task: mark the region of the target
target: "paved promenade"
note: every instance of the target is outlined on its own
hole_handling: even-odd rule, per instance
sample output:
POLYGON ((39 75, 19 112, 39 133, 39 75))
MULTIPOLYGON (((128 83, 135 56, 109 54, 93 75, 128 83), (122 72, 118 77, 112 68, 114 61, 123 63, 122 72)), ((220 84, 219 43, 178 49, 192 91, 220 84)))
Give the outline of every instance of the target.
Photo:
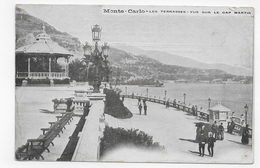
POLYGON ((76 127, 76 123, 77 125, 80 118, 80 117, 75 116, 69 125, 67 124, 65 127, 67 128, 63 130, 63 133, 60 133, 60 137, 57 136, 54 140, 54 142, 53 140, 54 146, 50 145, 49 148, 50 152, 49 153, 45 151, 42 155, 43 156, 45 160, 50 161, 55 161, 59 158, 60 158, 69 141, 69 137, 71 136, 74 131, 76 127))
MULTIPOLYGON (((119 161, 142 162, 173 162, 206 163, 251 163, 253 160, 252 143, 250 139, 250 145, 241 145, 241 136, 232 135, 225 133, 225 137, 223 141, 217 141, 215 144, 214 153, 214 157, 205 156, 203 157, 198 156, 198 144, 194 142, 196 133, 196 128, 194 123, 199 121, 193 116, 189 115, 185 112, 177 110, 173 108, 166 109, 164 105, 159 105, 151 102, 147 102, 148 108, 148 116, 140 115, 137 106, 137 100, 129 99, 125 99, 124 103, 129 109, 133 113, 133 117, 129 119, 117 119, 109 115, 106 115, 106 121, 108 125, 115 128, 120 127, 128 129, 134 128, 139 129, 147 133, 153 137, 154 142, 158 142, 165 147, 165 150, 161 152, 154 152, 142 150, 132 147, 121 147, 107 153, 102 159, 104 161, 119 161)), ((208 153, 206 144, 205 154, 209 154, 208 153)))
MULTIPOLYGON (((28 139, 34 139, 42 134, 41 128, 47 128, 51 126, 47 122, 53 122, 57 120, 55 116, 61 116, 61 113, 53 113, 53 104, 52 99, 56 98, 60 99, 61 98, 73 97, 74 92, 73 88, 57 87, 17 87, 16 90, 16 112, 15 117, 16 121, 15 130, 15 150, 26 143, 28 139)), ((65 126, 67 128, 60 133, 60 137, 56 137, 53 142, 55 146, 49 145, 50 154, 45 150, 42 155, 46 161, 56 161, 60 157, 64 150, 69 140, 69 136, 71 136, 80 118, 75 116, 70 124, 65 126)))
POLYGON ((100 118, 103 113, 104 107, 104 102, 101 100, 97 101, 90 102, 92 103, 89 114, 86 118, 86 121, 82 131, 79 136, 80 136, 78 143, 73 156, 72 161, 98 161, 99 147, 99 138, 100 134, 99 127, 100 126, 99 121, 100 118))

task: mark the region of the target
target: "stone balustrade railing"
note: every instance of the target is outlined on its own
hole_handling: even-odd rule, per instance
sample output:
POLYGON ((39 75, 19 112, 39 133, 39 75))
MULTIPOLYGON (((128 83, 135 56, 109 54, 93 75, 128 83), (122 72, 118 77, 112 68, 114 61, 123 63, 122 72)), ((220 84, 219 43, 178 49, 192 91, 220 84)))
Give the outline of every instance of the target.
POLYGON ((57 79, 63 79, 68 77, 68 73, 62 72, 29 72, 31 73, 25 72, 17 72, 17 73, 16 77, 19 78, 26 78, 26 77, 34 79, 44 79, 48 78, 57 79))
MULTIPOLYGON (((147 97, 131 94, 133 95, 119 95, 122 97, 126 98, 139 99, 143 100, 145 99, 147 101, 156 103, 166 105, 167 101, 168 100, 164 100, 157 98, 147 97)), ((192 114, 192 105, 189 105, 181 103, 177 103, 170 101, 168 105, 170 107, 177 108, 175 109, 181 110, 188 113, 192 114)), ((197 110, 196 113, 197 118, 201 120, 203 120, 209 122, 209 115, 207 111, 208 110, 197 110)), ((235 121, 235 127, 233 132, 237 134, 241 135, 244 127, 239 123, 235 121)), ((249 128, 249 137, 252 138, 252 128, 249 128)))

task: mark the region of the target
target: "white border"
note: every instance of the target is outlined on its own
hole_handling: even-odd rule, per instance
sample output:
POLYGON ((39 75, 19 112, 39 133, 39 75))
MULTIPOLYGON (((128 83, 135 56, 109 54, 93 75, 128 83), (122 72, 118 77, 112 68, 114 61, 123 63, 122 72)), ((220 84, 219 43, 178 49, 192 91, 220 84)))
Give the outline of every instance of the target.
POLYGON ((156 167, 171 167, 175 166, 180 167, 192 167, 192 168, 208 166, 219 167, 231 167, 239 165, 214 164, 208 165, 210 164, 172 164, 130 163, 125 164, 123 163, 96 163, 86 162, 78 163, 56 162, 20 162, 14 161, 14 121, 15 117, 14 113, 15 107, 14 100, 15 90, 14 88, 15 84, 14 76, 15 68, 15 61, 14 57, 15 45, 15 4, 91 4, 124 5, 166 5, 189 6, 238 6, 255 7, 255 46, 254 61, 255 65, 254 88, 255 95, 254 99, 255 105, 254 113, 255 122, 254 133, 255 135, 255 163, 248 166, 253 167, 259 167, 259 133, 257 133, 259 126, 257 123, 260 117, 259 113, 260 111, 258 104, 259 100, 258 98, 259 94, 259 90, 257 86, 259 86, 258 72, 260 72, 257 66, 259 63, 259 41, 259 34, 257 30, 259 30, 259 19, 260 1, 258 0, 202 0, 162 0, 158 1, 154 0, 150 1, 136 0, 125 1, 115 0, 111 0, 108 2, 104 0, 88 0, 87 2, 83 0, 74 0, 76 1, 66 0, 59 1, 57 0, 47 0, 43 1, 37 0, 0 0, 0 18, 1 36, 0 40, 1 76, 1 105, 0 136, 0 167, 18 167, 22 168, 37 167, 41 168, 57 167, 65 168, 74 166, 81 167, 103 167, 110 168, 139 166, 156 167))

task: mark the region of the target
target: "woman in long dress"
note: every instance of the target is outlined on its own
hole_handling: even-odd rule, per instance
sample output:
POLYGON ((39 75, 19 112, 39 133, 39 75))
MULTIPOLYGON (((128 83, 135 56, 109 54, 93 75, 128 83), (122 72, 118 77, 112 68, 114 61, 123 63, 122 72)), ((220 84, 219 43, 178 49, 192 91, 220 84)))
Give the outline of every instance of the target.
POLYGON ((242 144, 248 144, 249 142, 249 134, 248 123, 244 129, 243 128, 242 139, 241 140, 242 144))

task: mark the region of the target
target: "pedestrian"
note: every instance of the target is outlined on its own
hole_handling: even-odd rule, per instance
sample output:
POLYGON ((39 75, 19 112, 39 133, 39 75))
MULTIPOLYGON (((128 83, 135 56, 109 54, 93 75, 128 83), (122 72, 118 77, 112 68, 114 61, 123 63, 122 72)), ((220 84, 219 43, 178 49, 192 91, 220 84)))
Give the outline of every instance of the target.
POLYGON ((192 115, 195 116, 195 106, 193 104, 192 109, 192 115))
POLYGON ((144 112, 145 115, 147 115, 147 107, 146 100, 143 100, 144 112))
POLYGON ((206 140, 206 135, 205 137, 204 132, 205 131, 201 130, 199 138, 199 151, 200 155, 198 155, 203 157, 204 155, 206 140))
POLYGON ((176 108, 176 99, 174 99, 173 102, 173 107, 176 108))
POLYGON ((166 102, 166 108, 169 108, 169 98, 166 102))
POLYGON ((209 156, 213 157, 214 149, 214 142, 216 142, 216 140, 213 136, 211 132, 209 133, 208 144, 208 148, 209 156))
POLYGON ((234 116, 235 114, 235 112, 232 112, 231 117, 231 119, 236 116, 234 116))
POLYGON ((216 140, 217 138, 217 130, 218 126, 217 128, 217 122, 215 121, 212 126, 212 130, 213 136, 216 140))
POLYGON ((202 130, 202 125, 196 124, 197 129, 196 130, 196 140, 195 138, 196 142, 199 142, 200 133, 202 130))
POLYGON ((232 134, 235 127, 235 123, 232 119, 230 127, 230 134, 232 134))
POLYGON ((248 144, 249 142, 249 130, 248 126, 249 126, 247 123, 246 127, 243 128, 242 139, 241 140, 242 144, 248 144))
POLYGON ((195 105, 195 116, 197 116, 197 112, 198 108, 197 110, 197 105, 195 105))
POLYGON ((66 112, 71 112, 71 108, 73 101, 71 98, 68 98, 66 102, 67 107, 66 112))
POLYGON ((142 104, 140 103, 139 102, 139 107, 138 105, 140 116, 141 114, 142 108, 142 104))
POLYGON ((139 96, 138 101, 138 107, 140 103, 141 105, 141 98, 139 96))
POLYGON ((224 138, 224 129, 223 124, 222 122, 220 126, 219 124, 218 132, 219 131, 220 140, 223 140, 224 138))
POLYGON ((231 128, 231 124, 232 123, 228 122, 227 129, 227 133, 230 133, 231 131, 230 132, 231 128))

